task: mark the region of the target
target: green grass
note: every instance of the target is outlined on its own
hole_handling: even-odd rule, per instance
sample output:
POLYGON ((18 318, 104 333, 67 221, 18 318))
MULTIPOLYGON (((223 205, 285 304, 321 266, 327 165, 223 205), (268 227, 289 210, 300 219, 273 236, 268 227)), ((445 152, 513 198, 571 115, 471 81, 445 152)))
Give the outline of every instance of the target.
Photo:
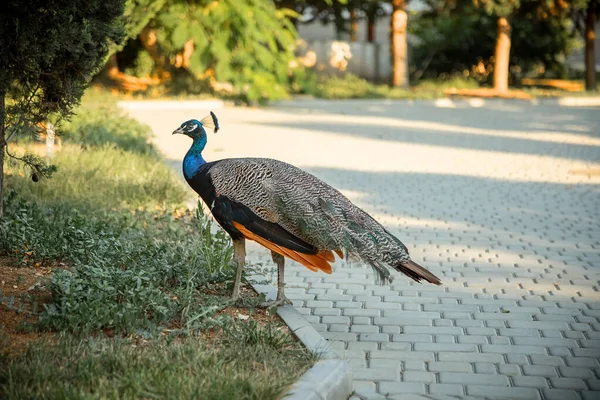
POLYGON ((31 347, 24 356, 9 362, 0 367, 0 392, 10 399, 46 399, 67 398, 90 399, 133 399, 137 398, 222 400, 229 399, 275 399, 307 369, 314 360, 300 345, 290 340, 289 335, 273 328, 263 329, 249 322, 231 322, 230 326, 235 327, 233 332, 222 332, 209 347, 204 340, 194 337, 189 337, 170 342, 166 338, 150 341, 126 339, 79 340, 69 336, 60 338, 54 343, 44 343, 31 347), (232 336, 240 331, 247 332, 245 337, 232 336), (246 340, 249 336, 260 340, 246 340))
POLYGON ((183 205, 190 194, 180 183, 174 173, 165 166, 158 155, 151 153, 143 153, 123 149, 112 144, 107 143, 100 146, 85 146, 66 144, 55 155, 52 161, 58 168, 51 179, 41 179, 37 184, 28 179, 29 171, 18 167, 9 168, 6 186, 9 190, 14 189, 23 198, 35 199, 36 204, 61 204, 91 211, 116 208, 130 208, 183 205))
MULTIPOLYGON (((86 97, 80 110, 67 127, 64 143, 53 159, 59 170, 51 177, 35 183, 29 177, 30 172, 12 164, 8 165, 3 219, 0 223, 0 254, 13 255, 16 264, 54 266, 53 272, 43 284, 52 299, 37 310, 37 323, 22 329, 58 332, 60 339, 37 344, 20 357, 3 359, 0 350, 0 398, 138 398, 275 399, 315 361, 309 352, 272 324, 262 328, 253 321, 241 322, 219 312, 227 306, 234 275, 231 263, 232 248, 229 237, 222 231, 212 235, 210 221, 202 214, 183 210, 182 205, 190 194, 149 143, 149 130, 118 111, 111 99, 95 95, 86 97), (220 333, 215 341, 204 341, 205 333, 217 329, 220 333)), ((42 301, 34 295, 24 295, 21 300, 27 313, 42 301)), ((258 297, 245 300, 250 314, 259 301, 258 297)))
POLYGON ((461 78, 455 78, 443 80, 426 80, 420 82, 409 89, 405 89, 393 88, 387 85, 381 84, 375 84, 352 74, 347 74, 343 77, 329 76, 320 77, 315 85, 307 89, 309 94, 313 94, 317 97, 328 99, 363 99, 367 98, 404 99, 423 100, 428 99, 432 99, 444 96, 444 90, 452 88, 475 88, 479 87, 478 83, 473 80, 461 78))

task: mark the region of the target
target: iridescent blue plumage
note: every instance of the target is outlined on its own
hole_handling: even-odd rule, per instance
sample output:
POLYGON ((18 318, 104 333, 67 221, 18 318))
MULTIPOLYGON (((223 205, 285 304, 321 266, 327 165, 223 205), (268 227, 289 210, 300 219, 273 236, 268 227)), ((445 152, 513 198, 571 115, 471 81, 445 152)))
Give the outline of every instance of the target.
POLYGON ((186 179, 191 179, 194 175, 200 168, 200 167, 206 163, 201 154, 207 142, 206 135, 202 137, 194 139, 193 143, 183 160, 183 174, 186 179))

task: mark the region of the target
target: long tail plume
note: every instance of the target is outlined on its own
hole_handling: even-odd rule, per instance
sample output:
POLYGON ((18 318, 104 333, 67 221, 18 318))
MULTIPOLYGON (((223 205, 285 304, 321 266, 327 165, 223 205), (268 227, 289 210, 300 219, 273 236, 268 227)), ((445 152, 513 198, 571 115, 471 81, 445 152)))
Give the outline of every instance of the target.
POLYGON ((441 282, 439 278, 429 271, 411 260, 407 260, 400 263, 394 268, 416 281, 419 282, 423 280, 436 285, 441 285, 441 282))

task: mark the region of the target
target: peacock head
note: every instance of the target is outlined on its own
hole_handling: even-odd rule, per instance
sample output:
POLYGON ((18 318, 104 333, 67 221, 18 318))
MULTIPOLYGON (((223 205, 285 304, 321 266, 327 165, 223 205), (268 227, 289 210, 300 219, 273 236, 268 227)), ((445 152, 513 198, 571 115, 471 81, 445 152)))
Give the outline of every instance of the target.
POLYGON ((213 128, 215 133, 220 129, 219 125, 218 120, 215 114, 211 111, 209 115, 201 120, 192 119, 185 122, 181 124, 181 126, 174 131, 173 134, 183 134, 190 137, 190 138, 195 139, 206 137, 207 135, 205 128, 213 128))

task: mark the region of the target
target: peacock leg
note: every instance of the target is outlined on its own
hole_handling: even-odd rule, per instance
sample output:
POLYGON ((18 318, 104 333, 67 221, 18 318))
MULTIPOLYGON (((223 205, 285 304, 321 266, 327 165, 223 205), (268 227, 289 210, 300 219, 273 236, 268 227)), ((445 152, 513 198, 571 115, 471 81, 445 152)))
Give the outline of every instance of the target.
POLYGON ((285 260, 284 256, 272 251, 272 257, 273 261, 277 264, 278 268, 278 289, 277 296, 276 300, 263 303, 262 302, 262 306, 268 308, 280 306, 284 305, 286 303, 292 303, 284 296, 284 266, 285 260))
POLYGON ((246 256, 245 247, 245 239, 242 239, 237 240, 233 240, 233 244, 234 250, 233 260, 237 267, 236 277, 235 279, 234 286, 231 298, 232 301, 236 301, 239 297, 239 290, 241 282, 242 273, 245 262, 245 254, 246 256))

